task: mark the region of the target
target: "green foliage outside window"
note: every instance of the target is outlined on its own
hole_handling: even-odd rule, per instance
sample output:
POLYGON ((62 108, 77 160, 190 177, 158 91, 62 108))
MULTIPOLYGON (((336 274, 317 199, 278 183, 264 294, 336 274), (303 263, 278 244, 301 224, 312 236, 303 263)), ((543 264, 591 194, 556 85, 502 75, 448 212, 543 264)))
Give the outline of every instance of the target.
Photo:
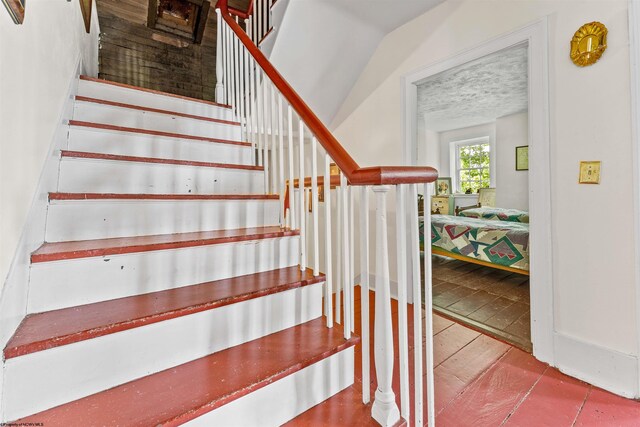
POLYGON ((476 193, 478 189, 490 187, 490 146, 487 142, 482 144, 464 145, 458 147, 458 192, 465 193, 476 193))

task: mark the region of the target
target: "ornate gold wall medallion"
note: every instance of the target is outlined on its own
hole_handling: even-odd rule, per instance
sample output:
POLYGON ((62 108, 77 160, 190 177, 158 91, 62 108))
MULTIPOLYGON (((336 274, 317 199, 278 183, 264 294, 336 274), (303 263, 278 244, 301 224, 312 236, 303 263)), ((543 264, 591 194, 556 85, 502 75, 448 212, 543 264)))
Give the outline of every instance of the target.
POLYGON ((602 23, 595 21, 584 25, 575 33, 571 41, 571 45, 570 56, 572 61, 577 65, 582 67, 591 65, 598 61, 607 47, 606 38, 608 30, 602 23))

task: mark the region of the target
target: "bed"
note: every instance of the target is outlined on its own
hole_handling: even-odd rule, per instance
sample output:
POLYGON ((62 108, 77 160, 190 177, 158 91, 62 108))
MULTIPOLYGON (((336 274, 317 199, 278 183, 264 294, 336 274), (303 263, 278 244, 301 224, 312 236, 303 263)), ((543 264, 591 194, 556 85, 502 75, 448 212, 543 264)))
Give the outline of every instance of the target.
POLYGON ((509 209, 490 207, 476 207, 472 208, 468 208, 463 210, 459 210, 458 215, 462 217, 483 219, 486 220, 491 220, 512 222, 529 223, 529 216, 528 212, 515 209, 509 209))
MULTIPOLYGON (((431 235, 432 253, 521 274, 529 275, 529 223, 502 219, 487 219, 463 216, 437 215, 432 215, 431 228, 431 235)), ((422 248, 424 238, 424 225, 422 220, 420 226, 420 239, 422 248)), ((509 218, 503 213, 501 218, 509 218)))

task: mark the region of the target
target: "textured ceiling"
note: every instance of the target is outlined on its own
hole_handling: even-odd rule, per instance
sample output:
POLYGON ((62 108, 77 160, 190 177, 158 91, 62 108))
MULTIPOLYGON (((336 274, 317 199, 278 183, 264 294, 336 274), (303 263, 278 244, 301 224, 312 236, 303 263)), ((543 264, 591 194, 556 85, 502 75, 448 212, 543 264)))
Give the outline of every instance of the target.
POLYGON ((426 128, 435 131, 443 131, 462 128, 490 122, 500 117, 528 110, 528 84, 527 45, 519 45, 467 63, 427 78, 419 83, 417 95, 419 117, 425 116, 426 128))

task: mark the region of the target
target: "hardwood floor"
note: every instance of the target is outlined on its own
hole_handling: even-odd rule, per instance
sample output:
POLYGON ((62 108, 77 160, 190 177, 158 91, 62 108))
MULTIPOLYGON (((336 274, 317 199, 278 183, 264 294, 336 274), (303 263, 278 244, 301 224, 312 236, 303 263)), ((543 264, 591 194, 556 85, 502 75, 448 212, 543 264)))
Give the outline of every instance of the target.
POLYGON ((526 351, 531 352, 530 310, 529 277, 521 275, 435 255, 433 255, 433 299, 434 311, 444 316, 514 345, 526 351))
MULTIPOLYGON (((101 0, 96 3, 101 30, 101 38, 99 56, 99 77, 109 80, 189 97, 214 101, 216 77, 215 77, 217 25, 215 9, 215 2, 212 2, 201 44, 194 44, 188 40, 157 29, 151 29, 146 26, 149 0, 101 0)), ((230 0, 228 5, 246 11, 250 0, 230 0)))
MULTIPOLYGON (((435 403, 436 416, 435 425, 441 427, 545 426, 562 427, 637 426, 640 419, 640 402, 620 397, 563 374, 554 368, 540 362, 526 352, 435 314, 433 318, 435 403)), ((326 401, 310 409, 285 425, 290 426, 378 426, 371 418, 371 404, 362 405, 362 381, 361 344, 356 345, 356 368, 354 385, 326 401)), ((393 388, 399 405, 398 350, 397 341, 394 345, 394 377, 393 388)), ((361 335, 360 312, 360 288, 356 286, 355 317, 355 333, 361 335)), ((394 336, 397 336, 397 301, 392 302, 394 336)), ((409 316, 409 342, 412 343, 412 306, 408 306, 409 316)), ((373 365, 370 373, 372 397, 375 387, 375 371, 373 365)), ((374 293, 370 292, 370 301, 372 324, 374 315, 374 293)), ((413 363, 413 348, 409 348, 410 367, 413 363)), ((413 396, 413 383, 410 379, 410 395, 413 396)), ((414 425, 413 414, 410 425, 414 425)))

